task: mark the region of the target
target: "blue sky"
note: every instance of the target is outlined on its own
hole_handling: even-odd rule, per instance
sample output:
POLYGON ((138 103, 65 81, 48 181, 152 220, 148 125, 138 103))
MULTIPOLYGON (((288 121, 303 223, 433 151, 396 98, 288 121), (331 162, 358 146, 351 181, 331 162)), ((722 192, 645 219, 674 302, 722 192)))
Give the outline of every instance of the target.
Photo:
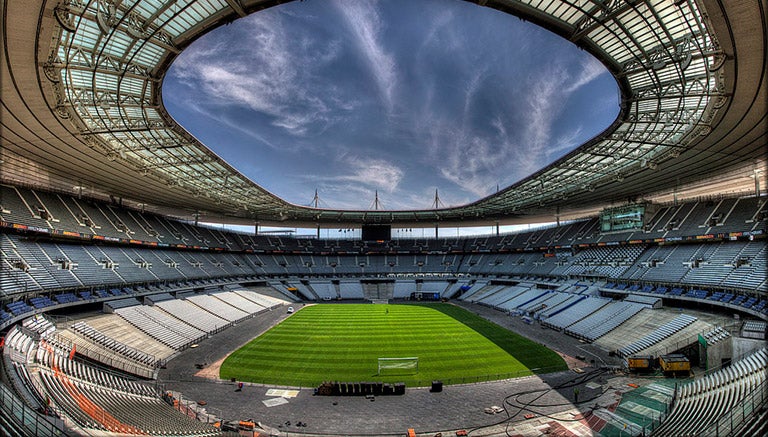
POLYGON ((443 206, 456 206, 479 199, 524 178, 604 130, 618 114, 618 90, 612 76, 590 55, 550 32, 512 16, 457 0, 313 0, 289 3, 251 15, 209 33, 191 45, 175 61, 163 83, 163 102, 176 120, 221 157, 264 188, 290 202, 308 206, 318 189, 321 208, 372 209, 375 190, 384 209, 431 209, 437 188, 443 206))

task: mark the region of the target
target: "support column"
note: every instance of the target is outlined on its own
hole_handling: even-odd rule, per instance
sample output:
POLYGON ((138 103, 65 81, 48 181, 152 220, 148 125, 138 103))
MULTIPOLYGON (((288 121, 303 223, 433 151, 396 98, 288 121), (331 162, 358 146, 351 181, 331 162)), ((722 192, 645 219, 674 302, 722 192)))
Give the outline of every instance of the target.
POLYGON ((678 179, 677 177, 676 182, 673 192, 673 204, 674 206, 678 206, 677 197, 677 192, 679 184, 679 177, 678 179))

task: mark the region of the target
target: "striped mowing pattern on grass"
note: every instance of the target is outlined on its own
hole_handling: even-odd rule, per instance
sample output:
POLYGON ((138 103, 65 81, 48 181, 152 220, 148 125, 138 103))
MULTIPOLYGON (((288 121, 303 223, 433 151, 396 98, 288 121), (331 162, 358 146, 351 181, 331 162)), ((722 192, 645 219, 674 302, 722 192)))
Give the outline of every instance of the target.
POLYGON ((496 375, 500 377, 521 376, 533 373, 529 369, 540 368, 565 367, 563 360, 552 351, 482 319, 460 308, 445 304, 427 305, 320 304, 303 308, 278 325, 230 355, 221 366, 220 378, 271 384, 299 386, 315 386, 324 381, 366 381, 405 382, 408 386, 427 385, 437 379, 449 383, 470 382, 496 375), (377 360, 381 357, 419 357, 419 373, 398 375, 389 371, 384 375, 377 375, 377 360), (524 354, 519 360, 510 351, 517 355, 524 354), (528 355, 537 357, 532 363, 528 355))

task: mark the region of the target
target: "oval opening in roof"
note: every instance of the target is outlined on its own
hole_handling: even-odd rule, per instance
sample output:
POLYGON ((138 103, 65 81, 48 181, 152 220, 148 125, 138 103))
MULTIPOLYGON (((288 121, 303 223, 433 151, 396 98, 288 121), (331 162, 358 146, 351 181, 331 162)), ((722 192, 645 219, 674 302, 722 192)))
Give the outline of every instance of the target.
POLYGON ((457 206, 477 200, 532 174, 600 133, 614 121, 618 113, 618 87, 612 75, 593 57, 564 39, 540 27, 495 10, 453 0, 392 0, 384 1, 334 0, 289 3, 259 12, 212 31, 193 43, 174 61, 162 85, 165 109, 182 125, 218 155, 262 187, 292 203, 311 206, 317 189, 320 207, 339 209, 428 209, 435 206, 435 191, 439 193, 438 206, 457 206))

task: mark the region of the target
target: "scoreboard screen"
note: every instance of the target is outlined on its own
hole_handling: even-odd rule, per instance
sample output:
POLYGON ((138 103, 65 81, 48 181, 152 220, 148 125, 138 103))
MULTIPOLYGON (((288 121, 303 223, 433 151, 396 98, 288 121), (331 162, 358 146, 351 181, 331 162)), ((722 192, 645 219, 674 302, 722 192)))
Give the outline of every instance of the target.
POLYGON ((362 241, 387 241, 391 240, 391 225, 363 225, 361 235, 362 233, 362 241))
POLYGON ((601 232, 609 232, 643 229, 644 217, 646 210, 646 206, 641 204, 635 204, 603 210, 600 215, 601 232))

